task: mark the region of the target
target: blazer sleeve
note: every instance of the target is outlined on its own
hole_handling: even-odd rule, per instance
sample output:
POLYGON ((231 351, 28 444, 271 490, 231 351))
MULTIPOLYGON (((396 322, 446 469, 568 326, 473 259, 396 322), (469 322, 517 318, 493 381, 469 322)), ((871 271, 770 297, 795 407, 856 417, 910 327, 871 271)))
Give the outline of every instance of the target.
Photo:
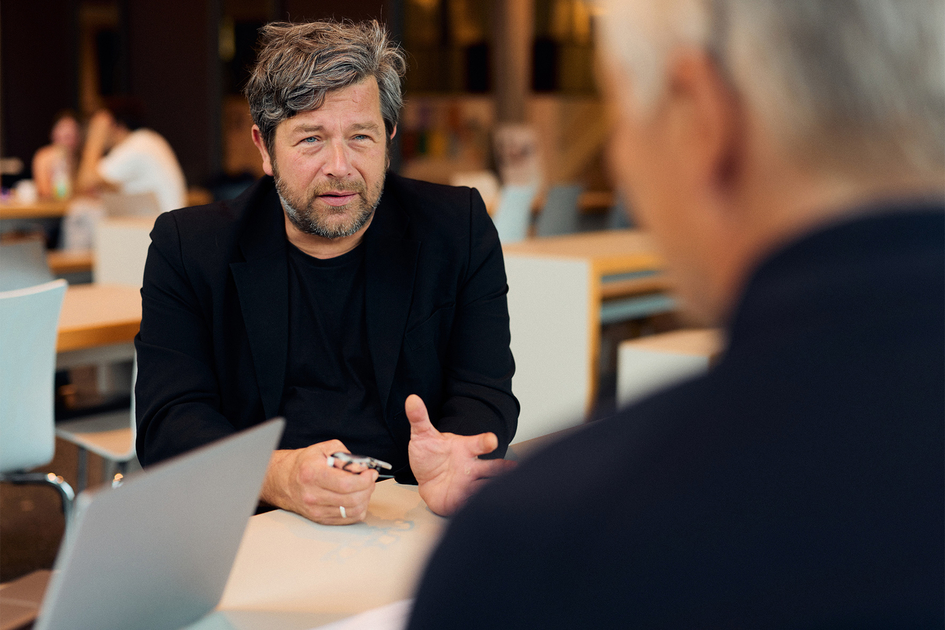
POLYGON ((142 323, 135 341, 139 373, 135 384, 137 432, 136 446, 139 459, 143 465, 149 465, 235 433, 235 427, 220 412, 218 388, 213 369, 212 333, 208 306, 203 304, 189 277, 182 253, 179 220, 175 212, 159 215, 151 234, 152 241, 147 257, 142 292, 142 323))
POLYGON ((470 189, 468 260, 457 296, 455 318, 449 341, 444 369, 444 400, 437 423, 438 430, 465 435, 471 435, 490 431, 496 434, 500 445, 493 456, 502 457, 515 433, 520 406, 511 389, 514 362, 510 347, 510 333, 507 297, 508 289, 502 252, 497 232, 478 192, 470 189))

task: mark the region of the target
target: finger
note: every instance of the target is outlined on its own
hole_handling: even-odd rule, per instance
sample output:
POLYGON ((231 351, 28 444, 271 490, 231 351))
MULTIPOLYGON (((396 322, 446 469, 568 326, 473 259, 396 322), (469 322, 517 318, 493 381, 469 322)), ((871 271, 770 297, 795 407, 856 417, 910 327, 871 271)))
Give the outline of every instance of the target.
POLYGON ((471 436, 465 436, 463 440, 470 453, 477 456, 487 454, 493 452, 498 446, 498 439, 494 433, 489 432, 471 436))
POLYGON ((413 394, 408 396, 405 402, 405 410, 411 429, 411 437, 430 432, 437 432, 430 421, 427 409, 423 401, 419 396, 413 394))
POLYGON ((303 494, 302 501, 305 507, 305 512, 316 516, 321 520, 335 520, 347 518, 357 518, 365 513, 374 489, 373 486, 365 490, 351 493, 338 493, 322 488, 310 488, 303 494), (339 506, 345 507, 348 517, 342 516, 339 506))
POLYGON ((476 479, 487 479, 499 476, 515 467, 517 463, 510 460, 496 459, 498 460, 475 460, 464 468, 464 473, 469 477, 476 479))
POLYGON ((350 494, 372 489, 378 477, 377 471, 372 469, 365 470, 360 473, 355 473, 336 468, 325 467, 317 484, 329 491, 341 494, 350 494))

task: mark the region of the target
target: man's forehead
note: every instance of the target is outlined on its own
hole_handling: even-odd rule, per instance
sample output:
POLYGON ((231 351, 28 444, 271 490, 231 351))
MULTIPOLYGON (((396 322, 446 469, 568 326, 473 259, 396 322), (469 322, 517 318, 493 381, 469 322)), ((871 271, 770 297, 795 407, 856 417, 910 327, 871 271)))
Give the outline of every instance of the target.
POLYGON ((376 127, 383 127, 383 118, 380 106, 379 92, 376 81, 372 79, 366 79, 353 84, 328 91, 319 107, 298 112, 278 125, 289 130, 324 127, 326 123, 335 122, 340 118, 345 119, 346 127, 365 130, 376 127), (351 101, 355 107, 347 107, 345 101, 351 101), (375 89, 371 91, 371 83, 375 89))

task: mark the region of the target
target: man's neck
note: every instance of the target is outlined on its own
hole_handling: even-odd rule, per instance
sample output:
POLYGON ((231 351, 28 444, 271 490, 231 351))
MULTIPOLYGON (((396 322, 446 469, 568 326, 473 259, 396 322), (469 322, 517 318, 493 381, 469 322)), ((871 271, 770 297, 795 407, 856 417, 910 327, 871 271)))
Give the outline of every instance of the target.
POLYGON ((285 216, 284 220, 287 240, 304 253, 317 259, 328 259, 337 257, 351 251, 360 244, 373 219, 373 215, 364 226, 351 236, 331 239, 302 232, 285 216))

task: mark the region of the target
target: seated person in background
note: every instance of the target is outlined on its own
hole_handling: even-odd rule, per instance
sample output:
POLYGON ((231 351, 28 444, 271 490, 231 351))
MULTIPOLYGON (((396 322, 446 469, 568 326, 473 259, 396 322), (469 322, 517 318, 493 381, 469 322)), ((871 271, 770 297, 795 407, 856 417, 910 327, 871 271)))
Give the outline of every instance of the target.
POLYGON ((136 390, 138 457, 146 466, 279 415, 288 422, 279 449, 273 454, 262 492, 262 501, 328 525, 362 521, 378 474, 372 469, 354 475, 331 465, 330 454, 341 451, 370 456, 389 462, 397 479, 418 481, 421 496, 435 513, 449 514, 480 484, 506 467, 505 460, 479 459, 479 455, 503 456, 516 428, 518 404, 510 389, 513 371, 504 263, 496 231, 476 191, 407 180, 385 170, 400 111, 404 56, 377 22, 270 24, 262 29, 258 60, 245 89, 253 118, 252 136, 267 174, 236 199, 164 214, 156 220, 144 276, 142 324, 136 342, 139 369, 136 390))
POLYGON ((409 628, 943 628, 945 476, 945 251, 945 13, 941 0, 838 2, 834 0, 608 0, 601 8, 606 93, 615 117, 609 162, 640 220, 658 241, 689 307, 727 330, 729 349, 707 375, 653 396, 609 419, 596 422, 523 461, 516 470, 487 486, 455 515, 420 584, 409 628))
POLYGON ((51 143, 39 149, 34 155, 32 165, 32 176, 36 186, 38 196, 43 199, 66 199, 72 195, 76 173, 78 166, 81 141, 81 129, 76 116, 72 111, 65 110, 57 115, 50 133, 51 143))
POLYGON ((173 150, 164 138, 153 130, 142 127, 142 107, 137 100, 129 97, 111 97, 106 100, 106 108, 95 113, 90 120, 78 176, 79 192, 92 194, 103 191, 116 191, 127 194, 154 193, 159 211, 164 212, 184 206, 186 201, 186 183, 184 175, 173 150))

